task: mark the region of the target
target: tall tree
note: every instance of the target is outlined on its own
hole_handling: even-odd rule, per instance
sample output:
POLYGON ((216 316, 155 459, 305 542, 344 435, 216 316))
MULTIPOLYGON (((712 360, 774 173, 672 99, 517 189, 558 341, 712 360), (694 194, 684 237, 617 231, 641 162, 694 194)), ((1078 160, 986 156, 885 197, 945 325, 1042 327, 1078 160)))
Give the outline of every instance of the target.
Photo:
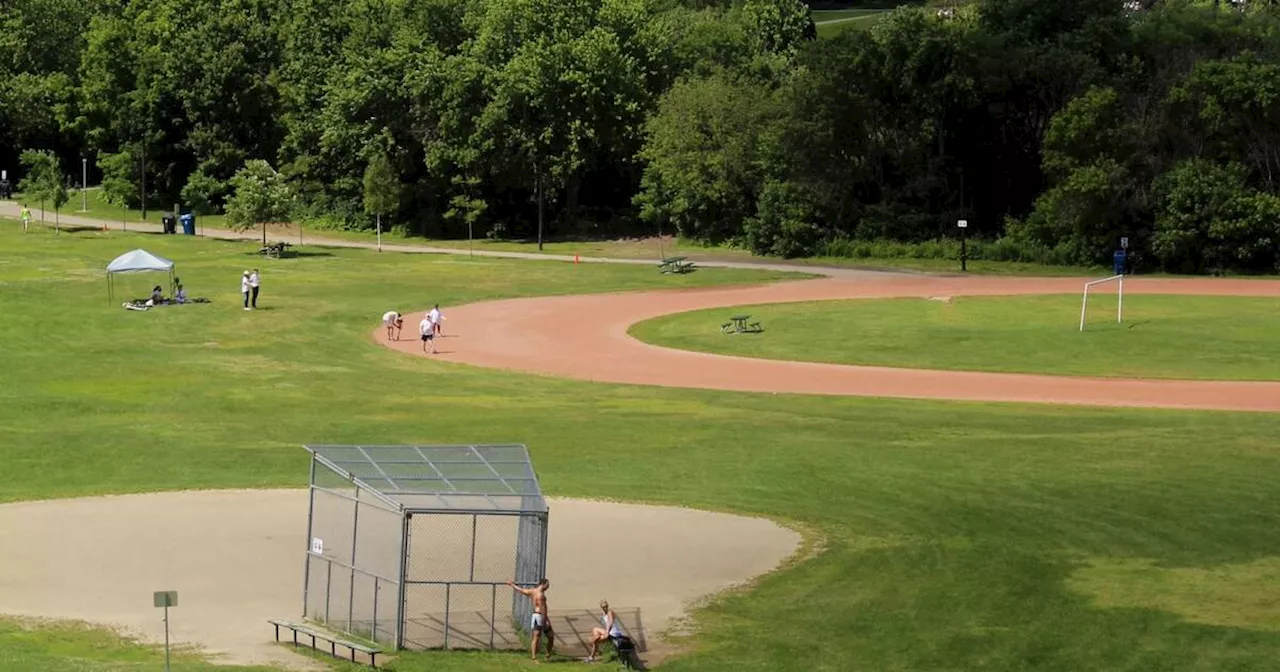
POLYGON ((273 224, 283 224, 289 221, 294 204, 293 193, 283 176, 264 160, 251 160, 233 176, 230 182, 234 193, 229 199, 226 208, 226 219, 235 231, 245 231, 261 225, 263 246, 267 244, 267 226, 273 224))
POLYGON ((60 161, 56 155, 49 151, 26 150, 22 154, 20 160, 26 174, 19 185, 19 189, 24 193, 24 197, 36 199, 40 204, 42 223, 44 219, 44 206, 46 202, 52 204, 55 210, 55 232, 60 233, 59 209, 67 202, 69 196, 63 181, 60 161))
POLYGON ((127 216, 128 206, 137 193, 133 178, 137 167, 134 157, 126 150, 117 153, 101 155, 98 162, 102 174, 101 187, 102 196, 107 203, 121 207, 122 213, 122 227, 127 229, 127 216))
POLYGON ((399 176, 394 169, 391 161, 385 153, 379 151, 368 161, 363 180, 363 201, 365 213, 374 215, 377 239, 377 249, 381 252, 381 220, 383 215, 393 214, 398 209, 401 190, 399 176))

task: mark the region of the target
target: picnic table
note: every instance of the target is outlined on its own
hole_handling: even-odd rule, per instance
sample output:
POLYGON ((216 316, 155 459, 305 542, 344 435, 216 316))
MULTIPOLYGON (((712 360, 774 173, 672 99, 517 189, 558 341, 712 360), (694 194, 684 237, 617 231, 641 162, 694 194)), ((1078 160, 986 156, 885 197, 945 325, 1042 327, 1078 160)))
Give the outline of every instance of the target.
POLYGON ((680 256, 665 258, 657 265, 662 273, 685 273, 693 269, 694 263, 686 261, 688 257, 680 256))
POLYGON ((287 254, 289 248, 292 247, 290 243, 281 241, 281 242, 272 243, 261 248, 260 253, 269 258, 280 258, 287 254))
POLYGON ((737 315, 729 318, 730 322, 721 325, 721 332, 734 334, 743 333, 757 333, 763 331, 763 327, 759 322, 749 323, 750 315, 737 315))

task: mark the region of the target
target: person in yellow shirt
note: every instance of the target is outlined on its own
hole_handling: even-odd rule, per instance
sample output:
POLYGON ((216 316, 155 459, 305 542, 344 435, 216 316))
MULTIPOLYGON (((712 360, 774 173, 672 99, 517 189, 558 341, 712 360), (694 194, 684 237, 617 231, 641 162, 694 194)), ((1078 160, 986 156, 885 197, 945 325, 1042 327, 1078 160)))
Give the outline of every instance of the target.
POLYGON ((24 232, 28 231, 29 224, 32 218, 32 214, 28 207, 24 204, 22 208, 20 216, 23 226, 24 232))

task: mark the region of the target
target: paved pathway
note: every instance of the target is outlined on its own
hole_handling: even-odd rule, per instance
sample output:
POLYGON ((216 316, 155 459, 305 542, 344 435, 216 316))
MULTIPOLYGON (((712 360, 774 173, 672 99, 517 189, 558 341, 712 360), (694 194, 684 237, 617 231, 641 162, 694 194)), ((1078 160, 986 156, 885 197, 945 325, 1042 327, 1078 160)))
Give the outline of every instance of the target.
MULTIPOLYGON (((800 272, 831 277, 864 277, 870 274, 897 274, 903 271, 878 271, 841 267, 829 267, 758 261, 697 260, 697 266, 716 268, 732 268, 800 272)), ((59 218, 63 227, 89 227, 97 229, 139 231, 154 233, 162 231, 160 223, 146 223, 130 222, 125 226, 120 222, 63 213, 59 218)), ((408 243, 392 244, 383 242, 383 251, 411 253, 467 255, 472 253, 465 249, 408 243)), ((527 252, 480 250, 474 252, 474 256, 573 262, 575 256, 527 252)), ((373 242, 336 239, 319 234, 303 233, 303 244, 327 247, 376 249, 377 245, 373 242)), ((261 229, 242 232, 198 226, 197 232, 204 237, 225 240, 261 241, 261 229)), ((597 257, 579 256, 578 260, 584 263, 611 263, 655 266, 657 259, 597 257)), ((267 240, 296 243, 298 239, 297 230, 290 232, 268 229, 267 240)), ((17 202, 0 201, 0 217, 18 218, 22 207, 17 202)), ((53 226, 53 212, 47 212, 47 226, 53 226)), ((34 222, 40 222, 40 211, 33 208, 34 222)))

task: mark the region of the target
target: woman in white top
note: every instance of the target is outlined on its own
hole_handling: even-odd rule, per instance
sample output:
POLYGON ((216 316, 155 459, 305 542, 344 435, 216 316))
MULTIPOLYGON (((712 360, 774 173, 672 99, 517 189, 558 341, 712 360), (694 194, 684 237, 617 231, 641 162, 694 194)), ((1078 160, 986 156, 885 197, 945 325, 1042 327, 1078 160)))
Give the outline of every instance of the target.
POLYGON ((247 269, 242 275, 241 284, 241 289, 244 299, 244 310, 247 311, 251 310, 249 303, 250 301, 250 273, 247 269))
POLYGON ((598 653, 599 644, 608 640, 612 640, 616 643, 619 639, 626 637, 615 613, 610 607, 607 601, 603 600, 600 603, 602 627, 596 627, 592 629, 590 642, 591 650, 585 662, 594 662, 598 653))

